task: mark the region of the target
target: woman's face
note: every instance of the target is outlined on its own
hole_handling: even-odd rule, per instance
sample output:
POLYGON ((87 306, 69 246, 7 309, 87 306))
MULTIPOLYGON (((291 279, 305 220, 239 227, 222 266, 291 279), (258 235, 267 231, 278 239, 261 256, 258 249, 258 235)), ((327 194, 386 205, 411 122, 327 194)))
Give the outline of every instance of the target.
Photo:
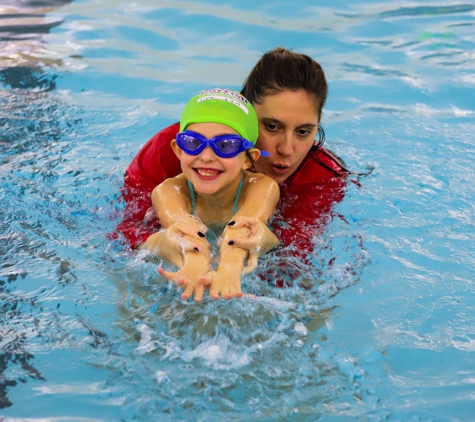
POLYGON ((255 166, 256 170, 274 179, 277 183, 281 183, 294 173, 313 145, 318 129, 319 119, 317 105, 314 99, 303 91, 286 91, 264 97, 262 104, 254 104, 259 122, 259 135, 256 147, 268 152, 271 156, 265 157, 260 157, 255 166))

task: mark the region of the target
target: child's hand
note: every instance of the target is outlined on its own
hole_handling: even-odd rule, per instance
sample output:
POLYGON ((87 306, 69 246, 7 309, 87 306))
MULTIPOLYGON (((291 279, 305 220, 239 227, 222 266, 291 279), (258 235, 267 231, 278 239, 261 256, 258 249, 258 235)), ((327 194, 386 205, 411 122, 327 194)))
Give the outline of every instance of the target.
POLYGON ((220 266, 216 271, 211 271, 199 278, 199 282, 204 286, 209 286, 209 296, 216 300, 219 299, 220 294, 223 298, 228 300, 235 297, 239 298, 243 296, 241 289, 241 272, 232 267, 225 266, 227 267, 220 266))
POLYGON ((187 300, 193 295, 195 301, 200 301, 203 297, 205 286, 198 282, 199 277, 205 275, 210 269, 210 247, 206 239, 199 237, 194 244, 197 245, 190 251, 187 250, 183 251, 183 266, 176 272, 167 271, 160 267, 158 269, 159 274, 171 281, 184 288, 184 292, 182 294, 182 299, 187 300))
POLYGON ((190 274, 187 268, 183 267, 183 268, 176 272, 167 271, 160 267, 158 269, 159 274, 165 278, 175 283, 181 287, 185 289, 181 296, 183 300, 188 300, 192 296, 194 296, 194 301, 197 302, 202 300, 204 292, 206 287, 198 281, 199 276, 195 273, 190 274))

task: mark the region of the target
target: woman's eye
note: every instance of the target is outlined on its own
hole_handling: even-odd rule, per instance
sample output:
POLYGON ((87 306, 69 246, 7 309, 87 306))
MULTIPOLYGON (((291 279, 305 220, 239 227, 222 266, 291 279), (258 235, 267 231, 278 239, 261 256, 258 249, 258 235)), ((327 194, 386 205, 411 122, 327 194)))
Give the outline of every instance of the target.
POLYGON ((266 129, 270 131, 274 131, 278 129, 278 126, 274 124, 266 124, 266 129))
POLYGON ((300 129, 296 132, 301 136, 304 137, 309 135, 311 132, 310 130, 306 129, 300 129))

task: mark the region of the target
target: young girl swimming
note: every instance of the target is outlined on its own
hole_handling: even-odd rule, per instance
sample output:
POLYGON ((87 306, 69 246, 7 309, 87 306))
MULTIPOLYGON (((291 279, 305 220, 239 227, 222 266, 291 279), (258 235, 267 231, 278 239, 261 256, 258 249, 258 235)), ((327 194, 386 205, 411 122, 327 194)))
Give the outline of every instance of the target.
MULTIPOLYGON (((202 92, 191 99, 185 107, 180 120, 180 131, 171 142, 171 147, 180 161, 182 173, 175 177, 166 180, 155 188, 152 194, 152 202, 161 225, 165 229, 150 236, 142 246, 153 253, 168 259, 180 268, 176 273, 159 269, 160 274, 185 288, 181 298, 187 299, 193 294, 195 302, 201 300, 206 286, 210 285, 210 296, 217 299, 220 295, 227 299, 242 296, 240 282, 247 250, 233 247, 232 237, 245 238, 254 227, 261 227, 240 216, 251 215, 266 224, 273 213, 279 198, 279 189, 276 182, 265 175, 249 172, 261 155, 265 154, 254 147, 258 134, 258 120, 253 107, 240 93, 226 89, 217 88, 202 92), (224 226, 216 271, 211 268, 210 246, 206 239, 205 234, 209 225, 224 226), (171 238, 180 243, 184 253, 178 256, 172 252, 177 250, 169 244, 171 238), (242 228, 236 231, 230 234, 231 228, 242 228)), ((270 232, 266 245, 267 251, 278 244, 278 238, 270 232)))

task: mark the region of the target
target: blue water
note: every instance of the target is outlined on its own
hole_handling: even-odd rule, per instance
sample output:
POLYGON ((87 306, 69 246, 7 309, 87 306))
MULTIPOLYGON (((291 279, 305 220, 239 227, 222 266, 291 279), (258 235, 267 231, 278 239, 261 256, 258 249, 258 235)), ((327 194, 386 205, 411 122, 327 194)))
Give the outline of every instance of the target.
MULTIPOLYGON (((334 1, 329 7, 303 1, 153 1, 67 0, 36 2, 7 0, 0 9, 0 166, 2 178, 0 186, 0 419, 38 421, 322 420, 471 421, 475 412, 475 194, 474 181, 475 143, 475 6, 469 2, 334 1), (137 151, 156 131, 177 120, 184 102, 198 90, 220 86, 238 89, 260 54, 279 45, 312 55, 326 70, 331 93, 323 116, 328 148, 342 156, 360 184, 349 183, 344 201, 335 207, 335 217, 316 240, 312 266, 289 260, 307 286, 279 289, 261 281, 258 273, 244 278, 243 290, 261 295, 259 299, 183 303, 176 288, 157 276, 157 262, 132 253, 106 237, 120 220, 123 207, 119 193, 125 168, 137 151)), ((262 268, 269 268, 279 258, 271 254, 261 261, 262 268)))

